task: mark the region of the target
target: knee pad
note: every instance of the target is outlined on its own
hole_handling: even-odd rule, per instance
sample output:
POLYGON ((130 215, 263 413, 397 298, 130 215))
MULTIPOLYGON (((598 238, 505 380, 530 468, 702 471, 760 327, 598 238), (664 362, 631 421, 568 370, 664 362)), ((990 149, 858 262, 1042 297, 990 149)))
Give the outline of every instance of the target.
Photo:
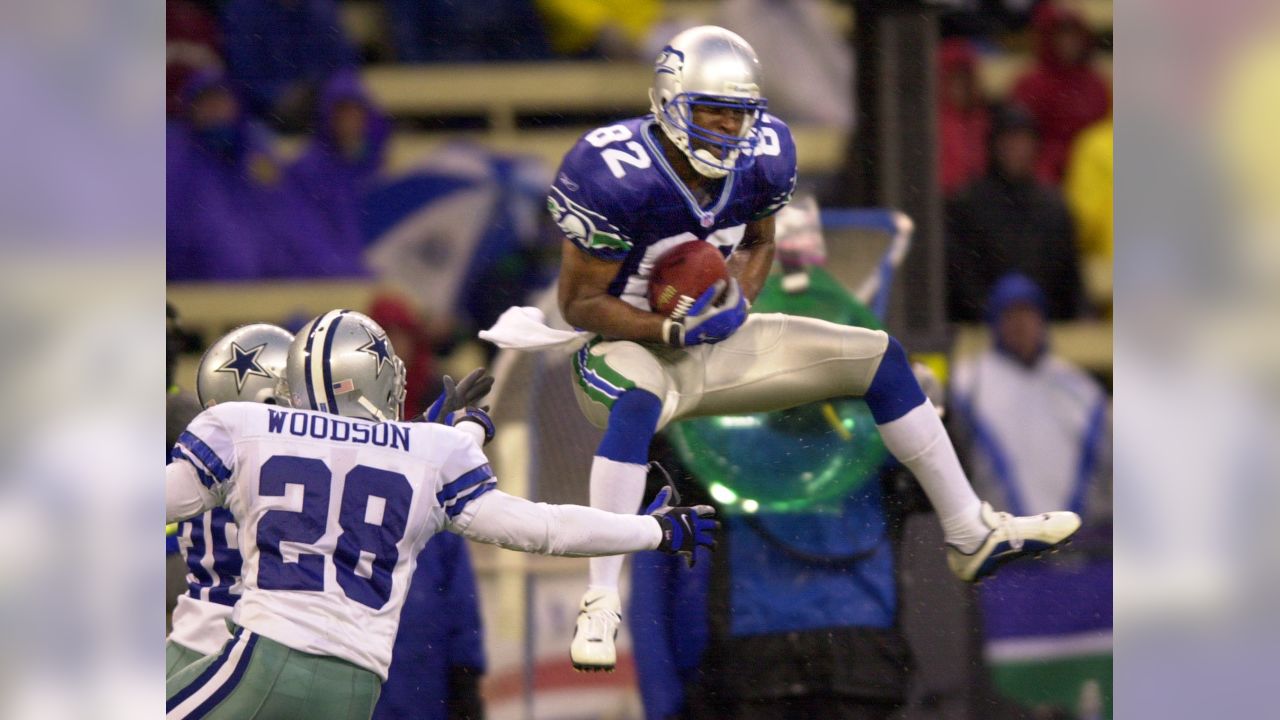
POLYGON ((662 408, 661 400, 653 393, 639 389, 632 389, 622 394, 614 403, 610 411, 608 425, 603 439, 596 454, 615 461, 638 464, 648 463, 649 448, 662 408))
POLYGON ((925 402, 926 398, 911 369, 906 353, 899 341, 891 336, 875 375, 864 397, 876 423, 882 425, 898 418, 925 402))

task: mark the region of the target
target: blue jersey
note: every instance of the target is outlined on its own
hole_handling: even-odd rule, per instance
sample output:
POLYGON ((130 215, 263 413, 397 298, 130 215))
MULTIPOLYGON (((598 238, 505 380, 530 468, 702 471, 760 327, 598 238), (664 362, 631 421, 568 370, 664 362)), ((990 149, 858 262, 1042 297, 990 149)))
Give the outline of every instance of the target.
POLYGON ((610 294, 646 311, 650 309, 646 291, 655 259, 674 247, 689 241, 711 241, 727 258, 743 238, 746 224, 777 212, 789 202, 796 182, 796 155, 791 133, 783 121, 765 113, 756 128, 760 138, 753 166, 726 176, 710 205, 702 206, 671 167, 659 144, 660 129, 651 114, 597 129, 585 134, 566 155, 548 196, 548 208, 565 235, 582 250, 597 258, 623 263, 609 288, 610 294))

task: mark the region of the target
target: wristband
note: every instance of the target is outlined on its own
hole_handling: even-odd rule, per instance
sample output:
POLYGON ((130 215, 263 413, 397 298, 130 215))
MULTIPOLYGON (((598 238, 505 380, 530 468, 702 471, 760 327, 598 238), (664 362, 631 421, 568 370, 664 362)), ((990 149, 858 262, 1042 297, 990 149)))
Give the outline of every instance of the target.
POLYGON ((664 340, 668 345, 678 348, 684 347, 684 338, 685 328, 682 322, 668 318, 664 320, 662 328, 662 333, 664 340))
POLYGON ((491 419, 485 411, 479 408, 467 407, 446 416, 445 420, 447 424, 455 426, 463 422, 473 422, 481 426, 484 430, 484 445, 492 440, 496 433, 496 429, 491 419))

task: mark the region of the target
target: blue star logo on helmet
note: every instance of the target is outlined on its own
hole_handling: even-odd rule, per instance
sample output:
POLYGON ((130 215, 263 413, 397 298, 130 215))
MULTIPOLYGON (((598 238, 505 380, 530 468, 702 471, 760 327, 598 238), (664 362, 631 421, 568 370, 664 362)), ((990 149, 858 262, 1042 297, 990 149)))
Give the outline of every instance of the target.
POLYGON ((380 376, 383 365, 391 362, 391 352, 388 346, 388 338, 384 335, 375 335, 371 329, 366 326, 361 326, 369 338, 369 343, 358 348, 361 351, 371 354, 377 361, 377 365, 375 371, 375 378, 381 377, 380 376))
POLYGON ((231 345, 231 358, 223 365, 215 370, 215 372, 230 372, 236 375, 237 392, 242 392, 247 378, 252 375, 268 378, 273 377, 258 362, 259 355, 267 347, 265 343, 246 350, 233 341, 231 345))

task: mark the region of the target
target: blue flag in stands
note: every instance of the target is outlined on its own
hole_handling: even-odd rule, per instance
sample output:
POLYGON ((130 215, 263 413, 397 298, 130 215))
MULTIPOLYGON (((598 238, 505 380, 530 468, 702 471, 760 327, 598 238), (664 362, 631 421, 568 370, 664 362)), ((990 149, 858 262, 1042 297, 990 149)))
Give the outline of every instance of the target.
POLYGON ((474 143, 450 143, 429 155, 415 170, 374 190, 366 199, 363 230, 368 243, 365 260, 376 276, 417 300, 420 307, 454 316, 474 327, 488 327, 506 307, 522 303, 528 292, 547 283, 554 275, 554 260, 545 262, 559 244, 543 208, 551 173, 535 158, 498 155, 474 143))

